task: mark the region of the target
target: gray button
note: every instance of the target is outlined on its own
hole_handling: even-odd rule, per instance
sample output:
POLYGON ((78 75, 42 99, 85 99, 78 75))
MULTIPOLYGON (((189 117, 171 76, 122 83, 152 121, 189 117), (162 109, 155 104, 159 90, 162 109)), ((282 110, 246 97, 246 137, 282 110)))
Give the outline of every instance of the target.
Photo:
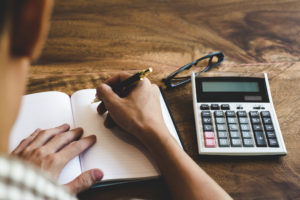
POLYGON ((248 124, 249 122, 248 118, 242 117, 241 118, 240 116, 239 121, 241 124, 246 123, 248 124))
POLYGON ((242 137, 245 138, 252 138, 252 135, 250 131, 242 131, 242 137))
POLYGON ((229 124, 236 124, 237 123, 237 119, 234 117, 228 117, 227 120, 229 124))
POLYGON ((238 125, 236 124, 229 124, 229 130, 232 131, 238 131, 238 125))
POLYGON ((226 130, 226 125, 224 124, 217 124, 217 130, 220 131, 226 131, 227 129, 226 130))
POLYGON ((216 123, 219 124, 224 124, 225 122, 225 118, 223 117, 217 117, 216 119, 216 123))
POLYGON ((203 127, 204 131, 213 131, 213 126, 211 125, 205 124, 203 127))
POLYGON ((211 117, 203 117, 202 119, 204 124, 212 124, 212 120, 211 117))
POLYGON ((229 147, 230 145, 228 139, 219 139, 219 146, 222 147, 229 147))
POLYGON ((238 131, 230 131, 230 134, 231 138, 240 138, 240 135, 238 131))
POLYGON ((241 147, 242 146, 241 139, 231 139, 232 146, 235 147, 241 147))
POLYGON ((226 131, 219 131, 218 133, 218 137, 221 138, 228 138, 228 132, 226 131))
POLYGON ((268 138, 276 138, 275 132, 273 131, 267 131, 266 134, 268 138))
POLYGON ((244 145, 246 147, 253 147, 254 145, 253 140, 251 139, 243 139, 244 145))
POLYGON ((247 124, 240 124, 241 131, 250 131, 250 126, 247 124))

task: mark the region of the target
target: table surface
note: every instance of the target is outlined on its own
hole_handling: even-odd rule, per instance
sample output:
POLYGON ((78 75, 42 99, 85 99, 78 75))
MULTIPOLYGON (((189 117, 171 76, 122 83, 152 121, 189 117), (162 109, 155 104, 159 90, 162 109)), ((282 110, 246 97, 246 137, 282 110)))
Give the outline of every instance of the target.
MULTIPOLYGON (((188 154, 235 199, 300 199, 300 157, 299 153, 300 131, 300 38, 300 2, 296 0, 292 1, 255 0, 251 1, 233 0, 219 1, 189 0, 157 1, 159 0, 123 1, 118 0, 108 1, 61 0, 56 2, 53 14, 49 36, 41 58, 32 67, 30 72, 27 93, 54 90, 62 91, 71 94, 79 89, 92 88, 107 78, 121 71, 135 72, 148 67, 155 69, 150 79, 162 87, 161 79, 179 67, 210 52, 223 51, 227 59, 224 63, 212 71, 257 72, 268 72, 270 84, 274 104, 288 153, 285 157, 221 157, 197 155, 197 148, 190 85, 171 91, 164 91, 188 154)), ((143 182, 123 185, 86 192, 80 195, 80 199, 170 199, 166 185, 161 179, 143 182)))

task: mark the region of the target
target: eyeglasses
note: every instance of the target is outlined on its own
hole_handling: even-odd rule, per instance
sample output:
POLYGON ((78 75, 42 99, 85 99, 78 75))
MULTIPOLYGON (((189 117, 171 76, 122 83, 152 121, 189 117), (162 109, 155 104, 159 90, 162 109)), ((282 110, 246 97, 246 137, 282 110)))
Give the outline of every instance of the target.
POLYGON ((224 61, 225 59, 223 52, 214 52, 198 59, 190 63, 185 65, 177 70, 173 72, 166 78, 162 79, 168 90, 169 89, 174 88, 185 84, 191 81, 191 71, 189 70, 192 66, 196 66, 198 68, 194 68, 198 71, 196 74, 197 75, 203 72, 206 72, 216 67, 224 61), (203 64, 202 67, 199 65, 204 63, 204 68, 203 64), (205 61, 205 60, 209 62, 199 62, 201 61, 205 61), (189 72, 184 72, 186 70, 189 72))

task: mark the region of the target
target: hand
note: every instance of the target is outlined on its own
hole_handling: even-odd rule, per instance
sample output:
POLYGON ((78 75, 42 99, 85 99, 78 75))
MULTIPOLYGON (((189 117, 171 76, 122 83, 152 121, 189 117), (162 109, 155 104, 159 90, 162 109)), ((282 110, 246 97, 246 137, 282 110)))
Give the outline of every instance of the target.
MULTIPOLYGON (((25 160, 30 162, 45 171, 49 173, 57 179, 61 171, 66 164, 72 159, 80 154, 86 150, 95 143, 96 137, 93 135, 80 139, 83 133, 83 128, 78 128, 70 130, 70 125, 64 124, 55 128, 44 130, 38 129, 34 131, 31 135, 23 140, 12 153, 12 155, 17 156, 25 160)), ((102 180, 103 174, 100 169, 93 169, 83 173, 71 182, 65 185, 72 193, 76 194, 90 187, 98 181, 102 180)))
POLYGON ((160 95, 159 88, 153 84, 146 77, 143 81, 139 81, 127 96, 122 98, 115 93, 110 86, 114 86, 120 84, 124 80, 131 76, 129 73, 120 73, 120 74, 107 80, 105 83, 100 85, 97 89, 97 97, 102 101, 98 107, 99 114, 104 114, 108 109, 108 116, 105 121, 104 125, 108 128, 116 124, 123 129, 137 137, 141 142, 147 145, 156 136, 150 133, 154 129, 161 131, 155 131, 157 133, 165 134, 164 137, 169 137, 170 135, 168 131, 162 131, 167 129, 164 122, 161 109, 159 95, 160 95))

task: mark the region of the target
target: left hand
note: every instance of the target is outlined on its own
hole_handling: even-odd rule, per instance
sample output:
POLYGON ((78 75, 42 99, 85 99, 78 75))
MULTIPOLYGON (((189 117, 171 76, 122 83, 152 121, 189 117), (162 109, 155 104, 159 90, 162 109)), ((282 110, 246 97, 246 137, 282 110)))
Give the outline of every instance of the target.
MULTIPOLYGON (((56 179, 57 179, 64 166, 72 159, 80 154, 86 150, 96 142, 96 137, 93 135, 84 138, 78 139, 82 136, 83 132, 83 128, 78 128, 70 130, 70 126, 68 124, 64 124, 60 126, 55 128, 44 130, 38 129, 34 131, 31 135, 23 140, 12 153, 13 155, 30 162, 43 170, 48 172, 56 179)), ((76 194, 90 187, 102 179, 103 175, 102 171, 98 169, 93 169, 83 173, 74 180, 66 185, 72 193, 76 194)))

